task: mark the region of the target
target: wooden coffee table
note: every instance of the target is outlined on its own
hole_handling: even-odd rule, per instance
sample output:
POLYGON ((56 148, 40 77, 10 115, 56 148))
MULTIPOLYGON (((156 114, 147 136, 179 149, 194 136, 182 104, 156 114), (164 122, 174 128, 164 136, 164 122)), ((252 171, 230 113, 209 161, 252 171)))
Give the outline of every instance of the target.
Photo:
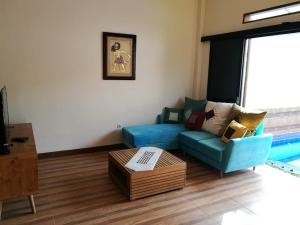
POLYGON ((137 151, 137 149, 130 149, 126 150, 115 151, 109 152, 108 161, 109 159, 109 174, 113 181, 130 200, 132 200, 160 193, 182 188, 185 186, 186 178, 186 163, 182 160, 171 154, 165 151, 163 151, 153 171, 134 171, 125 167, 126 163, 130 160, 137 151))

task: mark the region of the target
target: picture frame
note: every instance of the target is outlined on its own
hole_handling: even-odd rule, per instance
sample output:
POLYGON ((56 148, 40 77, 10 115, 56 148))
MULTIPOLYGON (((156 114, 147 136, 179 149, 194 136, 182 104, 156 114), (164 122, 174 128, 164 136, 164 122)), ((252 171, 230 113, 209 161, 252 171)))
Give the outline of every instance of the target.
POLYGON ((135 75, 136 63, 136 35, 132 34, 113 33, 109 32, 103 32, 103 80, 135 80, 136 74, 135 75))

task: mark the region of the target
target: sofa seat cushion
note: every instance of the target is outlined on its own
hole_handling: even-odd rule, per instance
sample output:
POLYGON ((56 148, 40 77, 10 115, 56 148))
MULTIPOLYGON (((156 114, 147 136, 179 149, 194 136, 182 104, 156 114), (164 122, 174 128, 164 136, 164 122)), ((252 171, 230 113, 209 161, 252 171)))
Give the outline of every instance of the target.
POLYGON ((179 133, 186 130, 183 124, 153 124, 149 125, 130 126, 122 128, 123 142, 130 147, 156 146, 166 149, 171 149, 178 148, 178 137, 179 133))
POLYGON ((220 162, 222 161, 222 156, 227 144, 223 142, 220 138, 210 138, 212 139, 201 140, 199 141, 197 146, 197 150, 200 151, 208 157, 220 162))
POLYGON ((195 152, 199 152, 196 154, 202 154, 211 159, 212 160, 220 162, 222 161, 223 150, 224 151, 226 147, 226 143, 224 143, 221 139, 210 133, 202 131, 186 131, 180 133, 180 144, 181 144, 189 148, 195 152))
POLYGON ((216 136, 210 133, 203 131, 185 131, 180 133, 180 142, 184 143, 184 144, 192 147, 193 146, 197 145, 199 140, 204 140, 212 138, 216 138, 216 136))

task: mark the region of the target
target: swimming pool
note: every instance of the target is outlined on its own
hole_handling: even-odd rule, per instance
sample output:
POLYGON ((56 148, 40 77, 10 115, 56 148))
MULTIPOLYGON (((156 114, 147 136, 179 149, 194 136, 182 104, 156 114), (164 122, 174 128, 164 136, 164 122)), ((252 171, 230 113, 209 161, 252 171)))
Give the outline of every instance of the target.
POLYGON ((268 162, 267 164, 268 164, 281 169, 287 172, 292 173, 298 175, 300 175, 300 132, 292 132, 294 133, 289 133, 277 135, 274 135, 273 139, 272 146, 268 162))

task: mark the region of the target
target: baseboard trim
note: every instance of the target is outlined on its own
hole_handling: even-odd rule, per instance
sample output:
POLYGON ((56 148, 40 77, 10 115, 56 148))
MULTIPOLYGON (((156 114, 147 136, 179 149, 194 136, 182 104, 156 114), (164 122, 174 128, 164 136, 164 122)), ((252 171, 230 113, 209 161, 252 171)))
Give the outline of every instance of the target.
POLYGON ((53 152, 41 153, 38 154, 38 159, 43 159, 57 157, 73 155, 80 154, 97 152, 102 151, 108 151, 121 149, 125 149, 129 148, 125 145, 121 143, 121 144, 108 145, 102 146, 85 148, 69 150, 65 150, 53 152))

